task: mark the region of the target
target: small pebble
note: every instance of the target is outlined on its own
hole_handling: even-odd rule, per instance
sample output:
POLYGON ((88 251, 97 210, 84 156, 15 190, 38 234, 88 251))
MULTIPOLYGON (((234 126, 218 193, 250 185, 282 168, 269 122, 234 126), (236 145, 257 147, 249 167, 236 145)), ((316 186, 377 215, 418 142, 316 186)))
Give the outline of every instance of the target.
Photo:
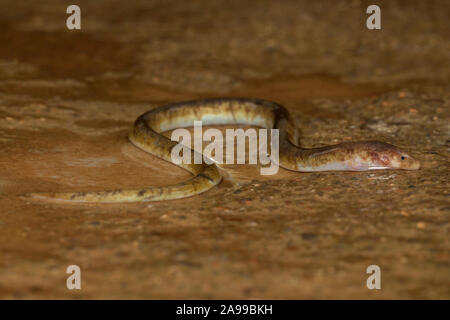
POLYGON ((242 199, 241 198, 240 203, 247 206, 251 204, 252 204, 252 200, 248 199, 242 199))

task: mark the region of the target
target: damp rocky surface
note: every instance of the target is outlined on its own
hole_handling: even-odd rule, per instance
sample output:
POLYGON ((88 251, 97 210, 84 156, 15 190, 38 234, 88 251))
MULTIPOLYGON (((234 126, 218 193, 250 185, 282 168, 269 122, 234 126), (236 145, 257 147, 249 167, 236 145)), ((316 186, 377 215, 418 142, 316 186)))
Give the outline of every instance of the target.
POLYGON ((0 1, 0 21, 0 298, 239 298, 263 299, 346 298, 449 298, 449 147, 450 139, 448 1, 379 1, 382 9, 382 30, 372 31, 365 28, 367 1, 335 1, 331 10, 328 1, 177 1, 78 1, 82 11, 82 31, 68 31, 65 26, 67 2, 52 0, 41 2, 0 1), (181 200, 130 204, 67 204, 24 200, 18 196, 28 192, 105 190, 170 184, 185 180, 190 174, 171 164, 138 150, 127 141, 127 133, 138 115, 163 103, 218 96, 264 98, 284 104, 301 128, 303 145, 312 147, 352 140, 381 140, 407 149, 423 163, 419 171, 386 171, 351 173, 297 173, 282 169, 274 176, 260 176, 258 166, 224 165, 227 178, 221 185, 199 196, 181 200), (67 266, 78 265, 82 273, 82 290, 66 289, 67 266), (368 265, 381 267, 382 290, 367 290, 368 265))

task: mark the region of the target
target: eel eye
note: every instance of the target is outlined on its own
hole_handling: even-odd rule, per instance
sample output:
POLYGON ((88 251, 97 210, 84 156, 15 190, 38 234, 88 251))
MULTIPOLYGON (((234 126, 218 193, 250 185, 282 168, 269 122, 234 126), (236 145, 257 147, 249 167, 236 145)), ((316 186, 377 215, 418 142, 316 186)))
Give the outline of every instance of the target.
POLYGON ((405 160, 405 157, 403 156, 401 156, 401 160, 405 160))

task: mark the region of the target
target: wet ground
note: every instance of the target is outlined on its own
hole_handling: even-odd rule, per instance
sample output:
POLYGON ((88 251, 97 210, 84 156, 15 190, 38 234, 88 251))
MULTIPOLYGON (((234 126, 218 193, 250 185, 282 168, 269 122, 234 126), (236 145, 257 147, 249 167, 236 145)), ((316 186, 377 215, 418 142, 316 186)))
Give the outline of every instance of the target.
POLYGON ((70 31, 65 28, 66 8, 71 2, 51 0, 40 2, 0 0, 0 22, 0 298, 357 298, 449 298, 449 132, 449 3, 445 1, 379 1, 382 9, 382 31, 365 29, 366 1, 335 1, 331 11, 328 1, 196 1, 189 2, 141 1, 78 1, 82 11, 82 31, 70 31), (104 190, 170 184, 189 178, 188 172, 136 149, 125 138, 136 116, 163 103, 217 96, 239 96, 263 98, 285 104, 302 130, 304 146, 318 146, 345 141, 375 139, 401 146, 422 160, 422 169, 410 172, 392 171, 349 173, 299 173, 282 170, 275 176, 261 177, 256 166, 224 166, 231 179, 206 193, 184 200, 130 204, 64 204, 26 201, 16 196, 27 192, 104 190), (75 264, 82 270, 82 290, 66 289, 66 267, 75 264), (366 268, 373 263, 381 268, 382 290, 368 290, 366 268))

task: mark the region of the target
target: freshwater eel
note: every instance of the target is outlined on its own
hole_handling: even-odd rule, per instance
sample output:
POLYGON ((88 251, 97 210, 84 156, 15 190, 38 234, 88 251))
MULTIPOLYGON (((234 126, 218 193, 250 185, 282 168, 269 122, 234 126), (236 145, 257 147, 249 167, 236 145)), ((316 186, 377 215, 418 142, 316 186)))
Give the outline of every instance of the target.
MULTIPOLYGON (((216 98, 175 103, 162 106, 147 112, 138 117, 129 135, 129 139, 134 146, 172 163, 171 150, 177 143, 162 135, 161 132, 184 127, 191 127, 196 120, 201 120, 203 125, 225 125, 230 124, 259 126, 268 129, 279 129, 279 165, 285 169, 303 172, 334 171, 361 171, 385 169, 393 169, 416 170, 420 168, 420 162, 404 151, 393 145, 377 141, 348 142, 316 148, 301 148, 300 143, 299 131, 288 111, 282 105, 272 102, 258 99, 240 98, 216 98)), ((193 160, 190 164, 176 164, 194 174, 191 179, 177 184, 159 187, 147 187, 138 189, 91 192, 36 193, 28 195, 34 198, 49 199, 76 202, 134 202, 168 200, 188 197, 205 192, 220 183, 222 176, 216 164, 195 164, 193 160)), ((196 152, 191 152, 192 159, 196 152)))

